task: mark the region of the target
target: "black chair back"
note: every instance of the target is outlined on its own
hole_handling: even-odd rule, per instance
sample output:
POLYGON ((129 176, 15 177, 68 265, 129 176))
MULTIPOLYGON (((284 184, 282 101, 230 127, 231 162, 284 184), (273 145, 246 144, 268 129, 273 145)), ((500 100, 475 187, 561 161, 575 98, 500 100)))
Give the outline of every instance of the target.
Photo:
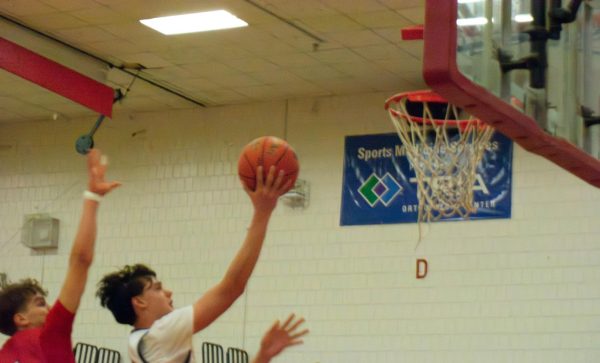
POLYGON ((248 363, 249 359, 247 352, 241 349, 235 348, 231 348, 231 347, 227 349, 226 359, 227 357, 227 363, 248 363))
POLYGON ((207 342, 202 343, 202 355, 203 363, 225 363, 224 358, 223 349, 220 345, 213 343, 207 342))
POLYGON ((117 351, 106 348, 100 348, 97 356, 98 358, 96 363, 121 363, 121 356, 119 352, 117 351))
POLYGON ((77 343, 74 348, 73 351, 75 358, 76 363, 96 363, 97 359, 98 349, 97 347, 89 344, 83 343, 77 343))

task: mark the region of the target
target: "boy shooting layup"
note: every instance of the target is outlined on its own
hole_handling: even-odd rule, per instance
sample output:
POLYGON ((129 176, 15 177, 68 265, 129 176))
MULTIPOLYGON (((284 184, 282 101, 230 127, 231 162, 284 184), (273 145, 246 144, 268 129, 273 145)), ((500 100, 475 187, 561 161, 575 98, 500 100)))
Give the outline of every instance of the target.
MULTIPOLYGON (((275 176, 275 167, 271 167, 264 181, 262 167, 258 167, 256 179, 256 187, 254 191, 244 187, 254 207, 254 214, 244 242, 231 263, 222 280, 209 290, 192 305, 178 309, 173 308, 172 292, 164 287, 150 268, 141 264, 126 266, 120 270, 103 277, 99 284, 97 295, 100 299, 101 305, 108 308, 119 323, 131 325, 134 329, 129 336, 128 352, 131 360, 136 363, 150 363, 165 362, 174 363, 195 362, 192 344, 192 335, 207 327, 229 308, 243 293, 259 256, 266 233, 269 220, 279 197, 290 187, 291 181, 283 182, 284 174, 282 170, 275 176)), ((281 327, 277 325, 264 336, 259 353, 254 362, 265 363, 287 346, 301 343, 299 337, 307 332, 294 333, 301 321, 292 323, 293 316, 281 327)))
POLYGON ((45 300, 46 292, 34 279, 27 279, 5 286, 0 293, 0 332, 12 337, 0 349, 0 363, 74 363, 71 339, 72 326, 86 283, 88 271, 93 260, 96 235, 96 216, 101 197, 121 184, 117 182, 104 182, 106 166, 101 163, 101 153, 97 150, 91 150, 87 157, 88 175, 89 173, 88 189, 84 194, 83 210, 78 230, 70 254, 67 274, 57 300, 51 309, 45 300))

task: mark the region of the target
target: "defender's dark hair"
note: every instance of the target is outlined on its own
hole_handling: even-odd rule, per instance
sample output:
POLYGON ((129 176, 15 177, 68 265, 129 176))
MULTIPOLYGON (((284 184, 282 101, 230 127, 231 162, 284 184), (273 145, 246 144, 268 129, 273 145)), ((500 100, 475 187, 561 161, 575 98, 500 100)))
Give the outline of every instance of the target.
POLYGON ((17 328, 14 322, 14 315, 22 311, 30 299, 38 293, 45 297, 47 293, 35 279, 23 279, 16 283, 10 283, 3 286, 0 291, 0 332, 7 335, 11 336, 16 333, 17 328))
POLYGON ((156 273, 151 269, 145 265, 141 264, 127 265, 118 271, 105 275, 98 284, 96 295, 100 300, 102 306, 108 308, 119 323, 133 325, 136 320, 136 315, 131 300, 132 298, 141 294, 148 282, 151 282, 152 278, 156 277, 156 273))

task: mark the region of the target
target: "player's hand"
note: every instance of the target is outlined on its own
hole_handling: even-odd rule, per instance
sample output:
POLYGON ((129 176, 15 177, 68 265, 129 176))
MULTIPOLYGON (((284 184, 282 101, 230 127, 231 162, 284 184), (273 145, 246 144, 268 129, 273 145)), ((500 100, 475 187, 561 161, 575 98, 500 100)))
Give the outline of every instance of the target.
POLYGON ((266 362, 280 353, 286 348, 295 345, 302 344, 303 340, 300 338, 308 333, 309 329, 304 329, 300 331, 297 330, 305 320, 302 317, 294 321, 295 315, 291 313, 284 324, 280 325, 280 321, 276 321, 270 329, 270 330, 266 332, 262 339, 259 355, 266 362))
POLYGON ((122 184, 116 181, 106 181, 104 180, 107 167, 106 159, 98 149, 91 149, 87 155, 88 177, 89 177, 88 184, 88 190, 99 195, 105 195, 122 184))
POLYGON ((276 207, 277 199, 289 189, 291 185, 291 180, 284 181, 284 176, 285 172, 281 170, 276 174, 276 167, 271 165, 265 181, 263 177, 263 167, 258 165, 256 172, 256 187, 254 191, 250 190, 247 186, 244 185, 244 189, 249 196, 254 206, 256 211, 271 211, 276 207))

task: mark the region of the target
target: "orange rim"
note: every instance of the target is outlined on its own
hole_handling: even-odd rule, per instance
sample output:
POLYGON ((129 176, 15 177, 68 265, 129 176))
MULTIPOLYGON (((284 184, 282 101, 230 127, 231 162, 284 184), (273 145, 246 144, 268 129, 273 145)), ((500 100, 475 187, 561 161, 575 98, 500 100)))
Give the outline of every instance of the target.
POLYGON ((448 104, 448 101, 438 94, 430 90, 421 90, 417 91, 414 91, 399 93, 387 99, 385 103, 385 109, 389 111, 394 117, 402 118, 411 122, 441 125, 447 125, 459 128, 464 129, 471 125, 475 124, 480 127, 485 128, 489 126, 478 119, 462 120, 429 119, 425 119, 421 117, 404 114, 401 113, 392 108, 392 104, 396 104, 405 99, 411 102, 434 103, 448 104))

